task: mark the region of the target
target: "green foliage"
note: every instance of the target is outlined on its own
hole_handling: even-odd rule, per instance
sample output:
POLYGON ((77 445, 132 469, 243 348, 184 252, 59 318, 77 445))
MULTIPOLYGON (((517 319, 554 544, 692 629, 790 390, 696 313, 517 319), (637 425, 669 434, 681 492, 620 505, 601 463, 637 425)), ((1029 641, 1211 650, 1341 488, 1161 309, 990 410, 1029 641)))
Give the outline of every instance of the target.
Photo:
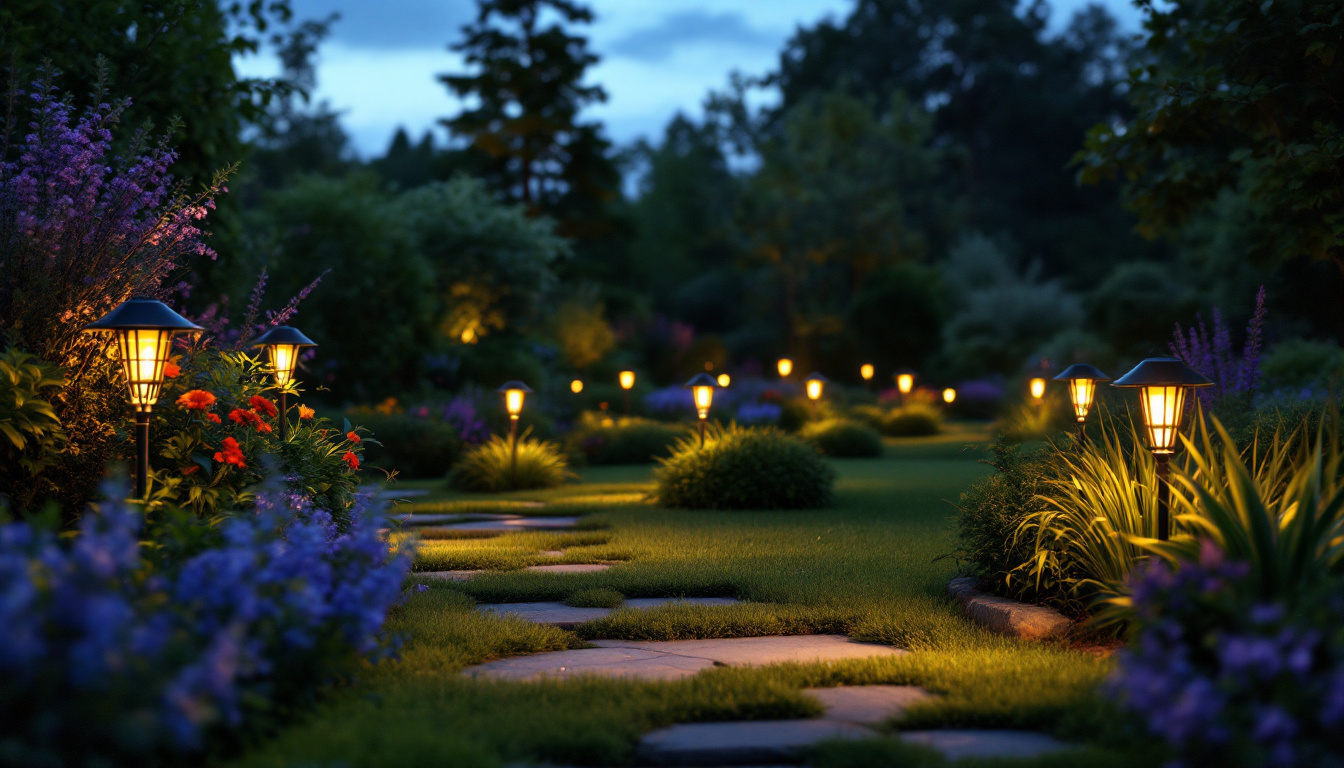
POLYGON ((568 597, 562 602, 566 605, 573 607, 608 608, 617 608, 624 602, 625 598, 621 593, 611 588, 602 587, 579 590, 568 597))
POLYGON ((43 472, 57 461, 60 453, 68 447, 69 439, 50 403, 55 392, 67 384, 63 370, 11 347, 0 354, 0 494, 14 509, 27 510, 55 489, 55 480, 43 472))
POLYGON ((590 464, 631 464, 648 463, 671 455, 677 441, 687 436, 689 429, 684 425, 661 422, 635 417, 622 417, 617 419, 591 412, 585 412, 579 422, 566 438, 566 445, 571 454, 582 455, 590 464))
POLYGON ((1039 404, 1032 401, 1023 401, 1010 408, 1004 418, 995 425, 995 429, 1011 441, 1020 442, 1046 439, 1059 436, 1061 432, 1071 429, 1076 422, 1071 405, 1065 402, 1063 397, 1055 391, 1049 391, 1039 404))
POLYGON ((942 429, 942 413, 935 405, 919 402, 912 402, 893 409, 882 418, 879 427, 882 434, 893 437, 907 437, 926 436, 938 434, 942 429))
POLYGON ((855 334, 864 359, 875 364, 878 370, 893 370, 899 367, 920 364, 937 352, 943 324, 949 312, 949 303, 946 289, 937 269, 914 264, 898 264, 883 269, 867 278, 850 303, 847 320, 848 326, 855 334))
POLYGON ((510 440, 495 435, 487 442, 467 449, 449 476, 449 484, 458 490, 480 492, 496 492, 555 487, 572 478, 564 453, 553 443, 530 438, 527 431, 517 439, 516 464, 512 458, 510 440))
POLYGON ((781 410, 779 421, 779 427, 786 432, 793 433, 799 431, 813 417, 813 407, 810 401, 801 397, 789 397, 779 403, 781 410))
POLYGON ((1260 367, 1266 390, 1272 391, 1279 388, 1329 387, 1336 390, 1344 385, 1344 349, 1335 343, 1297 338, 1281 341, 1273 345, 1264 355, 1260 367))
POLYGON ((444 478, 463 450, 458 430, 453 426, 434 419, 403 414, 383 414, 363 412, 346 417, 366 428, 379 437, 378 445, 370 445, 365 451, 366 466, 396 472, 398 476, 407 479, 444 478))
POLYGON ((597 299, 594 290, 585 290, 559 304, 553 319, 553 334, 565 360, 573 369, 580 370, 599 362, 616 344, 616 336, 605 316, 603 304, 597 299))
POLYGON ((823 507, 830 503, 835 473, 811 444, 771 428, 720 427, 715 424, 701 449, 696 439, 682 439, 671 458, 664 460, 657 472, 656 498, 663 506, 696 509, 782 509, 823 507))
POLYGON ((882 455, 882 443, 879 433, 863 423, 846 419, 829 419, 822 421, 810 423, 801 430, 800 437, 812 443, 825 455, 838 458, 859 457, 874 457, 882 455))

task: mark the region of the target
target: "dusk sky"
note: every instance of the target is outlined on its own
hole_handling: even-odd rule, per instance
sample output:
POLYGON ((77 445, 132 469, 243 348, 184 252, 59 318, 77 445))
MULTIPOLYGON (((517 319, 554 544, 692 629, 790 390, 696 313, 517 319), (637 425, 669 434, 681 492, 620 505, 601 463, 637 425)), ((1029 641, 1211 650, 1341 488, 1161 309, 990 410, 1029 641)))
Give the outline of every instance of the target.
MULTIPOLYGON (((667 121, 679 110, 698 116, 706 92, 724 87, 731 71, 757 76, 774 68, 782 45, 799 25, 810 25, 830 14, 843 19, 853 0, 593 0, 596 22, 584 31, 602 61, 590 71, 590 81, 602 84, 609 100, 585 113, 604 122, 610 139, 623 144, 641 137, 656 139, 667 121)), ((383 154, 397 126, 403 126, 416 138, 431 129, 440 143, 447 137, 437 120, 454 113, 460 105, 437 79, 438 74, 462 71, 461 57, 447 49, 476 11, 476 2, 466 0, 292 0, 298 18, 322 18, 335 11, 342 16, 319 51, 319 100, 326 100, 338 112, 361 157, 383 154)), ((1126 0, 1106 0, 1105 4, 1127 29, 1138 30, 1139 14, 1126 0)), ((266 55, 239 60, 239 70, 247 75, 274 74, 274 58, 266 55)), ((1088 0, 1056 0, 1051 27, 1058 29, 1088 0)))

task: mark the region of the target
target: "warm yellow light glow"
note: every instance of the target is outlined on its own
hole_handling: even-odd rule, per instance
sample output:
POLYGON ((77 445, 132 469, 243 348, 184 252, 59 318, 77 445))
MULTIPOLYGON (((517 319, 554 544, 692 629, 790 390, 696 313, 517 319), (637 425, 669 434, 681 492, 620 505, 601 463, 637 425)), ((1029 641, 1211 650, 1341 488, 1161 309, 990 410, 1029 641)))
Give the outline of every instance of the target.
POLYGON ((1091 379, 1073 379, 1068 382, 1071 400, 1074 408, 1077 421, 1084 421, 1095 395, 1095 381, 1091 379))
POLYGON ((898 390, 902 394, 909 394, 913 387, 914 375, 907 373, 898 374, 896 381, 898 390))
POLYGON ((706 419, 712 400, 714 387, 705 385, 692 387, 698 415, 700 419, 706 419))
POLYGON ((163 379, 164 366, 170 351, 171 332, 151 329, 133 329, 116 332, 123 370, 128 381, 132 404, 139 411, 149 411, 158 399, 163 379))
POLYGON ((472 328, 469 327, 464 329, 460 335, 460 339, 463 344, 473 344, 476 340, 476 331, 472 328))
POLYGON ((1183 411, 1185 387, 1170 385, 1166 386, 1143 386, 1140 391, 1144 419, 1149 438, 1150 448, 1156 453, 1173 453, 1183 411))
POLYGON ((808 398, 815 401, 821 398, 823 391, 823 382, 819 380, 813 379, 806 382, 806 391, 808 398))
POLYGON ((1046 388, 1046 379, 1037 377, 1031 379, 1029 383, 1029 390, 1032 398, 1039 401, 1043 398, 1046 388))
POLYGON ((943 401, 948 404, 954 403, 957 394, 955 388, 947 388, 943 390, 942 395, 943 401))
POLYGON ((522 410, 525 392, 521 389, 508 389, 505 393, 506 409, 512 419, 517 419, 522 410))
POLYGON ((866 381, 871 380, 874 375, 874 366, 870 364, 863 364, 860 370, 862 378, 866 381))
POLYGON ((791 373, 793 369, 793 360, 786 358, 782 358, 777 362, 777 367, 780 377, 788 377, 791 373))
POLYGON ((579 379, 573 379, 570 385, 571 391, 576 394, 581 393, 584 387, 584 383, 579 379))
POLYGON ((717 382, 720 387, 725 388, 729 386, 731 380, 729 374, 724 373, 717 376, 717 382))
POLYGON ((634 371, 627 370, 619 372, 619 382, 621 387, 626 390, 633 388, 635 381, 635 375, 634 371))
POLYGON ((268 345, 267 348, 276 384, 282 387, 286 386, 291 379, 298 357, 298 345, 282 344, 277 345, 268 345))

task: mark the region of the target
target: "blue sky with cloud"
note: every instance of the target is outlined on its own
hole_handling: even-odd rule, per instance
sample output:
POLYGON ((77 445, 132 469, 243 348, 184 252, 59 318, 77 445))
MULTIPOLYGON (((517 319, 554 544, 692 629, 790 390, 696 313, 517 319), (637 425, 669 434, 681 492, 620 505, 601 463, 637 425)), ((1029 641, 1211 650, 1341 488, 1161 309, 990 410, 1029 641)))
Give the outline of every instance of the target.
MULTIPOLYGON (((584 31, 602 61, 590 71, 592 80, 607 89, 608 103, 592 107, 587 115, 603 121, 612 140, 623 143, 642 137, 655 138, 677 110, 697 115, 706 92, 724 87, 731 71, 760 75, 775 67, 781 47, 800 25, 810 25, 829 15, 843 19, 853 0, 593 0, 596 22, 584 31)), ((476 13, 474 0, 292 0, 298 18, 323 18, 334 12, 341 16, 320 51, 318 96, 342 114, 342 122, 363 157, 382 154, 397 126, 404 126, 416 137, 430 129, 441 142, 446 136, 436 122, 460 108, 436 76, 462 70, 462 59, 447 48, 476 13)), ((277 66, 272 56, 264 55, 238 60, 239 71, 248 74, 272 74, 277 66)), ((1107 0, 1103 3, 1130 29, 1138 28, 1138 12, 1124 0, 1107 0)), ((1086 0, 1055 0, 1052 26, 1061 26, 1086 0)))

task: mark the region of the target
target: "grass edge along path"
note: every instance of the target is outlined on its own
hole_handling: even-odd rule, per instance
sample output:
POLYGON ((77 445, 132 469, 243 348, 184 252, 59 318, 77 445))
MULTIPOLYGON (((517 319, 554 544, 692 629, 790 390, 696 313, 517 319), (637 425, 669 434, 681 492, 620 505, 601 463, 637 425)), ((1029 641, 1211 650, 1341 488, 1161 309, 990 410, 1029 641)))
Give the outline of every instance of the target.
MULTIPOLYGON (((400 661, 371 668, 361 681, 230 764, 238 766, 498 766, 517 761, 596 765, 628 765, 640 734, 676 722, 794 718, 818 715, 816 703, 801 694, 803 687, 886 683, 920 685, 942 696, 908 711, 901 728, 976 727, 1039 729, 1088 746, 1067 756, 1071 766, 1135 766, 1159 764, 1161 756, 1130 744, 1145 742, 1095 691, 1111 662, 1064 648, 998 637, 967 623, 942 593, 956 566, 933 558, 952 549, 953 499, 985 469, 955 442, 934 440, 890 446, 883 459, 838 461, 837 502, 829 509, 781 512, 669 511, 646 505, 609 505, 589 517, 629 559, 605 572, 564 576, 519 572, 488 573, 465 583, 435 582, 396 612, 391 627, 409 637, 400 661), (587 638, 681 639, 836 631, 913 650, 905 657, 757 668, 718 668, 670 684, 594 679, 518 683, 466 679, 458 673, 466 666, 510 655, 584 647, 587 638), (703 607, 676 605, 644 611, 620 611, 571 632, 474 611, 475 602, 562 600, 578 591, 611 588, 628 597, 729 596, 749 601, 746 605, 703 607)), ((867 745, 828 745, 815 756, 826 766, 863 765, 882 754, 907 765, 940 764, 925 752, 881 741, 867 745)), ((586 476, 611 493, 647 490, 649 467, 591 469, 586 476)), ((514 533, 493 539, 453 541, 464 553, 508 544, 514 533)), ((984 764, 1063 766, 1056 758, 984 764)), ((572 496, 593 490, 579 484, 557 495, 572 496)))

